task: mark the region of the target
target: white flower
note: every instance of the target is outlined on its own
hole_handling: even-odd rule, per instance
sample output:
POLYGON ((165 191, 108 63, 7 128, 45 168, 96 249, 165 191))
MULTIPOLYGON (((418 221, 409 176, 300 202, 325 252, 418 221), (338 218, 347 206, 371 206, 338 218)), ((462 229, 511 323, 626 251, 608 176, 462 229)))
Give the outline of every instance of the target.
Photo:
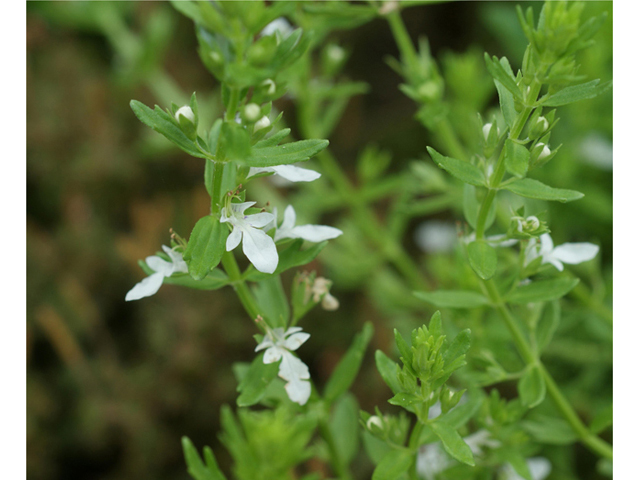
POLYGON ((181 107, 176 111, 175 115, 175 119, 180 122, 180 116, 184 116, 187 119, 192 123, 195 123, 195 116, 193 111, 190 107, 185 105, 181 107))
MULTIPOLYGON (((518 239, 508 239, 506 234, 497 234, 485 238, 486 242, 490 244, 495 247, 502 247, 500 248, 510 247, 518 243, 518 239)), ((476 240, 476 235, 474 231, 472 233, 462 238, 462 240, 466 245, 476 240)))
MULTIPOLYGON (((548 476, 551 471, 551 463, 546 458, 540 457, 535 457, 526 460, 531 476, 533 480, 543 480, 548 476)), ((506 475, 503 480, 525 480, 520 475, 519 476, 510 464, 506 464, 503 470, 506 475)))
POLYGON ((279 165, 281 166, 265 167, 251 167, 247 178, 249 178, 260 173, 273 173, 291 182, 309 182, 315 180, 321 176, 321 174, 315 171, 291 165, 279 165))
MULTIPOLYGON (((273 240, 277 241, 286 238, 294 239, 299 238, 316 243, 335 238, 342 235, 342 231, 334 227, 319 225, 309 225, 295 226, 296 216, 294 208, 290 205, 285 208, 283 223, 278 227, 276 227, 276 232, 273 240)), ((274 213, 277 219, 277 209, 274 208, 274 213)))
POLYGON ((324 310, 331 311, 336 311, 339 307, 339 301, 328 292, 331 285, 331 281, 323 277, 319 277, 315 279, 310 292, 313 296, 313 301, 317 303, 321 301, 321 305, 324 310))
POLYGON ((422 222, 417 228, 414 235, 415 241, 419 248, 425 252, 430 253, 446 252, 452 250, 456 244, 457 236, 457 231, 454 223, 435 220, 422 222))
POLYGON ((155 272, 134 286, 126 295, 125 300, 130 301, 136 300, 153 295, 157 292, 162 284, 165 277, 169 277, 174 273, 188 273, 188 268, 186 263, 183 259, 182 254, 173 250, 163 244, 162 248, 166 254, 171 258, 171 263, 158 256, 150 256, 145 259, 146 264, 155 272))
POLYGON ((283 17, 279 17, 268 24, 261 32, 260 36, 267 36, 271 35, 277 31, 282 37, 286 37, 294 30, 291 24, 283 17))
POLYGON ((563 271, 563 263, 570 264, 577 264, 591 260, 596 256, 599 250, 599 246, 589 243, 566 243, 554 248, 553 240, 549 234, 546 233, 540 236, 540 244, 538 245, 535 239, 530 239, 525 251, 525 265, 542 256, 542 264, 550 263, 560 271, 563 271))
POLYGON ((274 240, 265 233, 261 228, 271 223, 274 217, 271 213, 263 212, 251 215, 244 215, 245 210, 255 204, 255 202, 230 203, 231 215, 227 217, 227 208, 223 209, 221 223, 229 223, 234 227, 227 239, 226 250, 230 251, 237 247, 242 240, 243 251, 249 260, 257 270, 266 273, 274 273, 278 263, 278 255, 274 240))
POLYGON ((285 390, 292 401, 303 405, 308 401, 311 391, 311 386, 308 380, 310 376, 308 368, 302 361, 290 352, 296 350, 311 336, 307 333, 303 332, 301 327, 291 327, 285 332, 283 328, 269 329, 267 326, 267 333, 262 341, 256 348, 256 352, 266 348, 263 359, 263 364, 269 364, 281 360, 278 376, 286 381, 285 390))

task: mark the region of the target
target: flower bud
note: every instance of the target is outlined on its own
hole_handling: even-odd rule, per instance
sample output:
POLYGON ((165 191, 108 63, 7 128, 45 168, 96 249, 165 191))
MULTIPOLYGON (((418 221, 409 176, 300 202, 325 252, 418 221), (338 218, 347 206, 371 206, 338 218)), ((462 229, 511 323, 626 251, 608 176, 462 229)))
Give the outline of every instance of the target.
POLYGON ((440 98, 441 90, 440 86, 434 81, 427 81, 421 85, 418 89, 418 94, 420 98, 424 101, 435 101, 440 98))
POLYGON ((531 230, 537 230, 540 226, 540 222, 538 218, 534 216, 530 216, 526 218, 526 221, 529 225, 531 230))
POLYGON ((242 114, 243 119, 249 123, 253 123, 259 120, 261 114, 261 110, 260 106, 255 103, 248 103, 244 108, 242 114))
POLYGON ((551 151, 547 145, 542 143, 538 143, 537 145, 536 143, 536 147, 542 146, 543 147, 541 152, 538 157, 537 161, 543 161, 548 157, 551 155, 551 151))
POLYGON ((337 45, 331 44, 327 49, 327 55, 329 59, 336 63, 340 63, 345 57, 345 53, 344 49, 337 45))
POLYGON ((534 139, 540 137, 549 127, 549 121, 544 117, 539 117, 531 128, 529 132, 529 138, 534 139))
POLYGON ((271 79, 266 79, 259 85, 265 90, 265 94, 270 96, 275 94, 276 92, 276 86, 275 82, 271 79))
POLYGON ((334 311, 338 309, 339 307, 339 301, 333 296, 329 293, 327 292, 322 299, 321 304, 322 308, 325 310, 330 311, 334 311))
POLYGON ((254 127, 254 131, 256 131, 260 130, 264 128, 270 127, 271 123, 268 117, 264 115, 261 119, 256 122, 254 127))
POLYGON ((368 419, 366 423, 367 429, 372 430, 374 425, 380 429, 383 429, 383 423, 379 416, 373 415, 368 419))
POLYGON ((184 106, 180 108, 179 108, 175 114, 175 118, 179 123, 180 121, 180 116, 182 116, 188 120, 193 124, 195 124, 195 116, 190 106, 184 106))
POLYGON ((483 133, 485 141, 488 140, 489 134, 491 130, 492 124, 490 123, 486 123, 482 128, 483 133))

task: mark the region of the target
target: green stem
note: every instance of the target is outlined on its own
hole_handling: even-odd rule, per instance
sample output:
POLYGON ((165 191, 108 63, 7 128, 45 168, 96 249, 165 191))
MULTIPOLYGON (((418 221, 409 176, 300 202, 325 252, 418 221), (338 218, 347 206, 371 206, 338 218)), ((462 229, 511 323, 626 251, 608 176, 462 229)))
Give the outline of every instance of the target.
POLYGON ((240 89, 233 87, 229 87, 230 91, 230 95, 229 102, 227 106, 227 109, 225 113, 225 122, 234 122, 237 109, 240 98, 240 89))
MULTIPOLYGON (((232 252, 224 252, 221 262, 231 281, 231 283, 245 310, 254 321, 259 316, 260 312, 255 300, 248 287, 242 278, 241 273, 235 258, 232 252)), ((261 328, 260 324, 257 325, 261 328)))
MULTIPOLYGON (((416 451, 419 447, 418 443, 421 435, 424 428, 424 425, 420 419, 418 418, 410 436, 409 442, 408 446, 410 450, 416 451)), ((419 480, 416 469, 417 455, 415 455, 412 462, 411 466, 409 470, 409 475, 412 480, 419 480)))
POLYGON ((401 17, 399 10, 394 10, 386 16, 389 23, 391 30, 402 57, 405 62, 409 65, 412 70, 417 68, 418 57, 410 37, 401 17))
POLYGON ((540 363, 501 297, 493 280, 483 281, 488 294, 508 328, 524 361, 528 364, 538 364, 541 371, 547 388, 547 392, 559 411, 580 439, 582 443, 600 456, 611 459, 613 458, 613 450, 610 444, 590 432, 570 405, 545 367, 540 363))
POLYGON ((220 201, 222 193, 221 191, 222 187, 222 180, 223 176, 224 164, 220 162, 214 162, 214 170, 212 186, 211 206, 211 210, 212 214, 217 214, 220 210, 220 201))

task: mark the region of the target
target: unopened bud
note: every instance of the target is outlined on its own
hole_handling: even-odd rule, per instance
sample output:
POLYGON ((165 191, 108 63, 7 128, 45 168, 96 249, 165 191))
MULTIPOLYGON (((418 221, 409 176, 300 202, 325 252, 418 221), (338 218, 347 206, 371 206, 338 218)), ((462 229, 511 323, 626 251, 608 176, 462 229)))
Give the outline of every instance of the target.
POLYGON ((250 123, 254 123, 259 119, 261 114, 261 110, 260 106, 255 103, 248 103, 244 108, 243 112, 243 116, 246 121, 250 123))
POLYGON ((536 143, 536 147, 543 146, 542 150, 538 157, 537 161, 541 161, 545 159, 551 155, 551 151, 547 145, 542 143, 538 143, 537 145, 536 143))
POLYGON ((341 62, 345 57, 345 53, 344 49, 337 45, 333 44, 327 48, 327 55, 329 59, 336 63, 341 62))
POLYGON ((254 127, 254 131, 260 130, 268 127, 272 124, 267 116, 263 116, 260 120, 256 122, 254 127))
POLYGON ((485 141, 488 140, 489 135, 491 130, 492 124, 490 123, 486 123, 482 128, 483 133, 485 141))
POLYGON ((421 85, 418 89, 418 93, 421 99, 428 101, 433 101, 439 99, 440 89, 437 83, 433 81, 427 81, 421 85))
POLYGON ((530 216, 526 218, 526 222, 528 223, 529 229, 533 230, 537 230, 540 226, 540 222, 538 218, 535 216, 530 216))
POLYGON ((542 135, 549 127, 549 121, 544 117, 539 117, 536 121, 534 125, 530 128, 529 137, 533 139, 538 137, 542 135))
POLYGON ((276 86, 275 82, 271 79, 265 79, 261 84, 262 87, 266 89, 266 94, 268 95, 272 95, 276 93, 276 86))
POLYGON ((325 310, 330 311, 334 311, 338 309, 339 307, 339 301, 333 296, 329 293, 327 292, 322 299, 321 304, 322 308, 325 310))
POLYGON ((373 415, 367 420, 366 425, 369 430, 371 430, 374 425, 381 429, 383 429, 383 423, 379 416, 373 415))
POLYGON ((190 106, 184 106, 180 108, 179 108, 175 114, 175 118, 179 123, 180 121, 180 116, 182 116, 187 119, 192 123, 195 124, 195 116, 193 111, 190 106))

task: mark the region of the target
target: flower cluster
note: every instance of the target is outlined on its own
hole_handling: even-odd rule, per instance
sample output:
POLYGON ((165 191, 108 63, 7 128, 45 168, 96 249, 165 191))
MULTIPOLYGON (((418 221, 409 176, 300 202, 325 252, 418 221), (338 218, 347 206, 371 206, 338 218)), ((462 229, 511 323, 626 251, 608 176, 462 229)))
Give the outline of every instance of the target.
POLYGON ((163 245, 162 248, 169 257, 171 261, 167 261, 159 256, 150 256, 145 259, 147 266, 155 272, 134 286, 125 296, 125 301, 131 301, 136 300, 153 295, 158 291, 163 282, 166 277, 170 277, 175 273, 188 273, 187 265, 183 258, 181 253, 163 245))

